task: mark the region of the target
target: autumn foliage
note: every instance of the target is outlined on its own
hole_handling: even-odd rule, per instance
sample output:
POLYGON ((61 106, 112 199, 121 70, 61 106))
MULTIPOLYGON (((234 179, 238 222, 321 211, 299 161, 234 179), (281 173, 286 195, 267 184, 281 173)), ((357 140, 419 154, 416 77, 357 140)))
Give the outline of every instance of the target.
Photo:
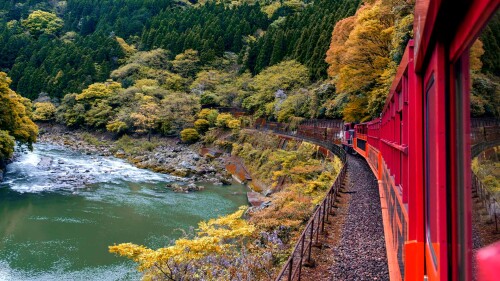
POLYGON ((20 144, 26 144, 29 148, 35 142, 38 134, 38 128, 31 119, 32 115, 31 108, 31 102, 27 99, 22 97, 9 88, 11 81, 4 72, 0 72, 0 162, 3 162, 6 158, 10 158, 14 151, 15 140, 20 144))
MULTIPOLYGON (((288 257, 292 247, 316 205, 323 199, 325 192, 332 184, 342 164, 338 158, 325 159, 319 154, 316 146, 310 143, 289 141, 284 149, 279 147, 280 139, 272 134, 243 130, 237 135, 238 139, 233 142, 232 154, 242 159, 256 181, 262 181, 262 187, 273 192, 269 199, 268 208, 253 208, 241 207, 236 213, 199 223, 196 232, 179 239, 167 247, 154 250, 143 246, 127 243, 111 246, 110 252, 129 258, 138 263, 138 269, 143 272, 145 280, 211 280, 272 280, 280 266, 288 257), (286 177, 286 182, 280 186, 280 179, 286 177)), ((211 110, 202 110, 199 117, 207 117, 211 110)), ((219 121, 227 119, 223 117, 219 121)))
POLYGON ((343 108, 343 116, 346 121, 365 121, 377 116, 381 111, 396 69, 407 42, 412 36, 412 29, 413 19, 411 2, 394 0, 379 0, 375 1, 366 1, 354 16, 341 20, 336 24, 332 34, 332 39, 326 60, 329 65, 328 73, 333 79, 337 89, 337 98, 330 101, 329 108, 343 108))

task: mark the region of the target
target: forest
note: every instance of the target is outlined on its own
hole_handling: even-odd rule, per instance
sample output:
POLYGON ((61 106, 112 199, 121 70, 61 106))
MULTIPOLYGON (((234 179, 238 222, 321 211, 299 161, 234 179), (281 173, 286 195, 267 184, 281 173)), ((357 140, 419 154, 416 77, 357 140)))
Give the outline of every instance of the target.
MULTIPOLYGON (((248 220, 240 219, 247 210, 243 208, 231 215, 200 223, 197 231, 167 247, 155 250, 129 243, 111 246, 110 252, 133 259, 151 280, 162 274, 175 279, 187 273, 207 277, 231 278, 238 268, 244 267, 248 278, 266 278, 273 275, 265 269, 276 267, 287 257, 291 244, 311 212, 340 169, 339 159, 316 159, 317 147, 305 143, 291 145, 294 149, 276 149, 278 140, 268 135, 253 134, 241 130, 254 118, 261 117, 273 121, 297 123, 305 119, 342 119, 348 122, 363 122, 379 116, 408 41, 413 38, 413 17, 414 1, 392 0, 286 0, 274 1, 122 0, 21 0, 0 2, 0 169, 4 168, 4 161, 11 158, 16 144, 30 149, 38 136, 38 124, 61 124, 69 128, 105 132, 117 139, 125 137, 178 137, 185 144, 200 142, 227 150, 242 159, 254 175, 267 180, 265 184, 275 187, 281 175, 291 179, 287 188, 273 197, 273 207, 257 213, 248 220), (228 108, 247 113, 247 117, 239 118, 227 112, 228 108), (193 267, 190 260, 196 260, 200 266, 193 267)), ((473 117, 500 117, 500 17, 497 13, 471 49, 471 113, 473 117)))
MULTIPOLYGON (((4 74, 4 91, 16 91, 25 107, 26 115, 43 122, 58 122, 74 128, 83 127, 113 132, 119 136, 125 134, 158 134, 178 137, 183 129, 191 129, 191 139, 197 140, 210 128, 220 126, 215 115, 199 118, 200 109, 224 107, 238 108, 254 116, 288 123, 310 118, 340 118, 346 121, 365 121, 378 116, 407 42, 412 38, 413 2, 393 0, 375 1, 327 0, 303 1, 208 2, 159 0, 117 0, 97 1, 92 0, 44 1, 4 1, 0 6, 0 69, 4 74)), ((471 112, 474 117, 499 117, 500 17, 497 13, 471 50, 472 83, 471 112)), ((13 135, 12 123, 3 120, 0 129, 13 135)), ((35 137, 16 137, 19 141, 29 143, 35 137)), ((12 142, 6 138, 5 147, 12 142)), ((8 148, 2 158, 9 156, 8 148)))

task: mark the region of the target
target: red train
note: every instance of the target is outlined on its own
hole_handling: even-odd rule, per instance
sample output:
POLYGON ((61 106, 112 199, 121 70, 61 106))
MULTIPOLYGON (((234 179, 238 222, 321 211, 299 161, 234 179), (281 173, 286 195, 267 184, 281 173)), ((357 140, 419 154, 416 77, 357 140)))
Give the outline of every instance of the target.
MULTIPOLYGON (((494 14, 500 5, 498 0, 454 1, 446 0, 416 1, 414 30, 415 40, 410 42, 407 47, 380 118, 354 126, 354 132, 350 124, 346 124, 343 145, 365 157, 378 180, 381 200, 391 280, 472 280, 471 200, 470 155, 471 140, 469 64, 469 49, 490 17, 494 14)), ((483 275, 481 280, 500 280, 500 264, 496 264, 497 276, 483 275)), ((498 130, 493 126, 483 137, 492 139, 498 137, 498 130)), ((500 250, 489 258, 500 263, 500 250)), ((480 269, 488 268, 487 261, 479 264, 480 269)))
MULTIPOLYGON (((342 146, 346 149, 358 153, 366 159, 379 182, 379 187, 390 276, 390 280, 472 280, 471 171, 471 146, 484 142, 494 142, 500 139, 500 127, 496 119, 487 124, 475 124, 480 121, 470 119, 470 95, 469 58, 470 48, 484 27, 500 6, 500 0, 416 0, 414 19, 414 40, 409 42, 399 67, 380 118, 361 124, 348 123, 343 125, 342 146), (471 127, 477 131, 471 139, 471 127)), ((485 250, 478 255, 478 280, 500 280, 500 242, 496 248, 485 250)), ((294 133, 303 137, 326 141, 336 141, 342 133, 334 132, 328 133, 328 129, 318 124, 301 124, 294 133)), ((269 123, 269 128, 283 130, 287 127, 278 123, 269 123)), ((260 127, 268 125, 264 122, 257 122, 260 127)))
POLYGON ((354 154, 357 152, 353 149, 353 145, 356 134, 354 127, 355 127, 355 123, 345 123, 343 126, 343 130, 342 139, 341 144, 342 142, 342 146, 346 152, 354 154))

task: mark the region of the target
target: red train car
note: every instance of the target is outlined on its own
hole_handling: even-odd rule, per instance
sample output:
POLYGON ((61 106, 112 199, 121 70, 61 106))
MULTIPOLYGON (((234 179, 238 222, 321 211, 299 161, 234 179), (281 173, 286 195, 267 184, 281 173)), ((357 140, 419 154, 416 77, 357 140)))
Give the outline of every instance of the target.
MULTIPOLYGON (((498 0, 462 0, 458 1, 444 0, 416 1, 414 30, 415 40, 409 43, 392 86, 381 117, 370 122, 356 125, 352 148, 366 158, 378 180, 380 192, 391 280, 471 280, 472 276, 470 145, 470 114, 469 49, 484 26, 500 5, 498 0)), ((495 131, 487 136, 495 136, 495 131)))
POLYGON ((353 145, 356 133, 354 128, 355 124, 353 123, 344 123, 343 128, 342 146, 346 152, 350 153, 354 153, 357 152, 353 149, 353 145))

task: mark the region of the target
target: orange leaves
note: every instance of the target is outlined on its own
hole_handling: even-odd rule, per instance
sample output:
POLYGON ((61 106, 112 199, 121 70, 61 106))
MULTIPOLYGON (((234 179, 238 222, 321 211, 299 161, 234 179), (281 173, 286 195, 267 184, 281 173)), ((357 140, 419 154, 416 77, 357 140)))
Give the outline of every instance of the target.
POLYGON ((346 51, 345 43, 349 37, 349 35, 354 28, 355 16, 351 16, 340 21, 336 24, 332 34, 330 48, 327 52, 326 62, 330 65, 328 69, 328 75, 331 77, 335 76, 339 71, 342 65, 345 60, 345 49, 346 51))
POLYGON ((470 68, 472 72, 478 72, 481 70, 482 66, 481 57, 485 52, 482 41, 478 38, 471 47, 470 50, 470 68))
POLYGON ((397 54, 401 44, 406 46, 406 42, 411 35, 406 27, 412 18, 402 12, 393 12, 411 10, 411 4, 404 2, 375 0, 366 2, 353 17, 347 18, 337 23, 332 34, 332 40, 327 55, 326 62, 330 65, 328 71, 329 76, 333 78, 339 96, 348 94, 349 98, 346 105, 335 102, 330 103, 339 108, 344 107, 343 113, 345 121, 359 121, 370 116, 376 116, 380 110, 387 94, 386 75, 391 74, 393 59, 397 60, 397 54))

